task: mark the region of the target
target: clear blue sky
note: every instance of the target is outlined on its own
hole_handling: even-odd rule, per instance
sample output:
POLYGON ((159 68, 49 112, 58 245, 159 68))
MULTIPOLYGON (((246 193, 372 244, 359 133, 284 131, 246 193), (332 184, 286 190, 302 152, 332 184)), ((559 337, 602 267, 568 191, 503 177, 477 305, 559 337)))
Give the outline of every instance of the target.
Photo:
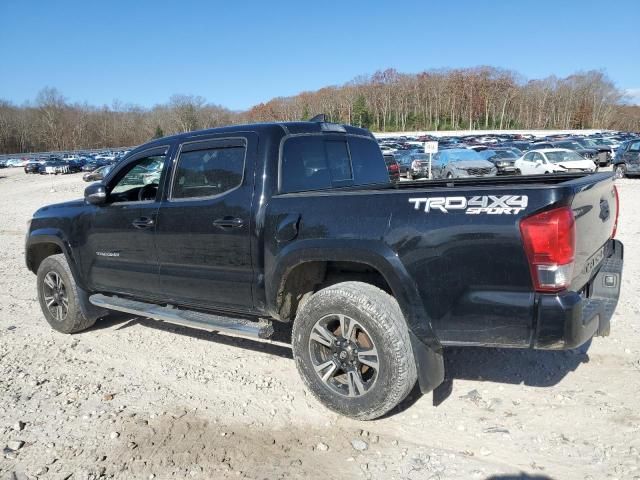
POLYGON ((620 88, 635 91, 640 104, 640 0, 508 1, 329 1, 201 1, 93 0, 74 1, 0 0, 0 98, 19 103, 33 99, 43 86, 57 87, 69 100, 99 105, 110 104, 115 100, 149 106, 167 101, 173 93, 195 94, 233 109, 243 109, 276 96, 286 96, 348 81, 358 75, 389 67, 405 72, 416 72, 431 68, 491 65, 516 70, 529 79, 555 74, 561 77, 579 70, 604 69, 620 88))

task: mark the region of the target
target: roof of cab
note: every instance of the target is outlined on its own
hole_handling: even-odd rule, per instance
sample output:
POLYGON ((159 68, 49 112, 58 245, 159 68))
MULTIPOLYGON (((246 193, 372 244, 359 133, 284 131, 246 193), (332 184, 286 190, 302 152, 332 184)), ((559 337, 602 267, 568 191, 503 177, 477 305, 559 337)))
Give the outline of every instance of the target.
POLYGON ((200 137, 216 134, 247 132, 255 132, 259 134, 275 134, 281 137, 292 134, 319 133, 345 133, 354 135, 367 136, 373 139, 376 139, 369 130, 349 125, 336 124, 328 122, 310 122, 301 121, 297 122, 279 122, 257 123, 227 126, 195 131, 186 132, 153 140, 137 147, 128 154, 130 155, 141 150, 176 142, 182 142, 190 140, 196 140, 200 137), (341 132, 333 130, 328 131, 323 129, 323 124, 343 127, 344 131, 341 132))

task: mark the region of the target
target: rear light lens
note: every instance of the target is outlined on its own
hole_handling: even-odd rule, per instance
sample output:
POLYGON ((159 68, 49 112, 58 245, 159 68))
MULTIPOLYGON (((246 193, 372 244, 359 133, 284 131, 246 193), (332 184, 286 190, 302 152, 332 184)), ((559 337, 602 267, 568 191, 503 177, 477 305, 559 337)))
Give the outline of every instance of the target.
POLYGON ((612 233, 611 238, 615 238, 617 231, 619 215, 620 207, 619 195, 618 191, 617 186, 614 185, 613 188, 614 191, 616 208, 615 217, 612 233))
POLYGON ((575 222, 572 210, 568 207, 563 207, 544 212, 522 219, 520 223, 520 229, 526 254, 528 259, 535 290, 541 292, 557 292, 565 289, 569 286, 572 279, 575 251, 575 222))
POLYGON ((399 170, 399 166, 396 164, 391 164, 389 167, 389 171, 390 171, 394 172, 399 170))

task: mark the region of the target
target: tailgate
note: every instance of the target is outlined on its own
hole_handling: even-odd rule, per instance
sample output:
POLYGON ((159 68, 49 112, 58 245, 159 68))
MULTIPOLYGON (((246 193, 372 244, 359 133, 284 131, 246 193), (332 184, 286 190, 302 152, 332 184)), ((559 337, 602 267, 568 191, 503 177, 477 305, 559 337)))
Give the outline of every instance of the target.
POLYGON ((577 291, 583 288, 597 270, 604 260, 611 252, 606 251, 608 244, 607 240, 611 238, 617 216, 618 204, 612 175, 597 174, 587 176, 569 183, 575 183, 574 197, 571 206, 574 214, 576 229, 576 245, 574 271, 571 289, 577 291))

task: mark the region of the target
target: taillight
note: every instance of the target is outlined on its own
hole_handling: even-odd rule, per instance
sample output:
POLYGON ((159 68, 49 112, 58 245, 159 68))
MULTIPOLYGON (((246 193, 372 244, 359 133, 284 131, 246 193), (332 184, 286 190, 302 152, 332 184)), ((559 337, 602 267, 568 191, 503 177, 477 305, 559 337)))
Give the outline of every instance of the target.
POLYGON ((614 192, 616 208, 615 217, 612 233, 611 238, 615 238, 617 231, 618 222, 620 206, 619 195, 617 187, 616 188, 615 184, 613 188, 614 192))
POLYGON ((546 292, 556 292, 568 288, 572 279, 575 250, 575 223, 572 210, 568 207, 563 207, 544 212, 522 219, 520 223, 520 228, 525 250, 529 263, 535 291, 546 292))
POLYGON ((389 171, 390 171, 394 172, 399 170, 399 166, 396 164, 391 164, 389 167, 389 171))

